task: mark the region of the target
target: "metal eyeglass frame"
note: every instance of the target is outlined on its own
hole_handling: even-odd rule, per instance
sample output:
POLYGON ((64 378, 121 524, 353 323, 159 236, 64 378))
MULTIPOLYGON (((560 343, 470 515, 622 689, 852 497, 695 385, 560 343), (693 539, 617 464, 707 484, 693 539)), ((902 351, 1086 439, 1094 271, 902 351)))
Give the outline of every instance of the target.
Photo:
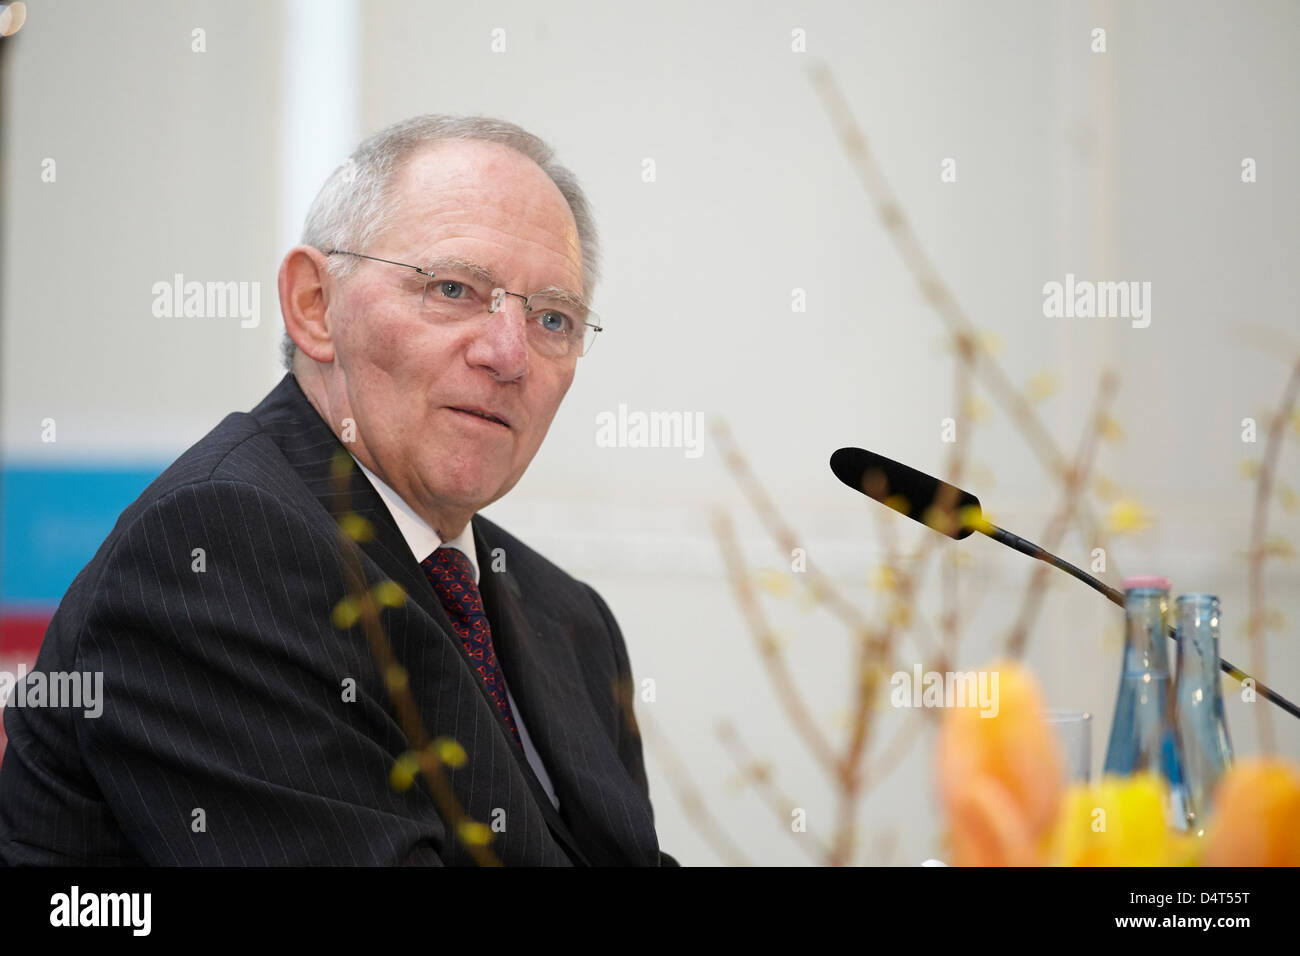
MULTIPOLYGON (((421 275, 431 278, 438 278, 433 273, 415 265, 343 250, 331 249, 324 253, 328 255, 346 255, 399 266, 411 269, 421 275)), ((523 300, 526 312, 533 311, 528 308, 528 301, 530 297, 502 289, 502 294, 514 296, 523 300)), ((594 345, 596 336, 593 334, 591 342, 579 352, 579 357, 587 355, 594 345)), ((597 334, 603 331, 603 326, 583 321, 584 326, 591 329, 597 334)), ((488 311, 495 313, 498 309, 490 306, 488 311)))

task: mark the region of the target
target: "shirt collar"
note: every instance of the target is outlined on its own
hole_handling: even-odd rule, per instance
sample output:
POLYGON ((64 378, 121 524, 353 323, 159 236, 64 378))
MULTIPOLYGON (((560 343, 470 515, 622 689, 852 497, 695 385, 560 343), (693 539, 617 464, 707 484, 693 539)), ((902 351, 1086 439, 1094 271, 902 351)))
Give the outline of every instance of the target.
MULTIPOLYGON (((354 460, 383 500, 417 562, 422 562, 444 543, 435 530, 408 505, 397 493, 362 464, 353 456, 354 460)), ((464 529, 457 537, 445 542, 446 546, 457 548, 467 556, 473 569, 475 584, 479 582, 479 569, 472 526, 472 522, 467 522, 464 529)))

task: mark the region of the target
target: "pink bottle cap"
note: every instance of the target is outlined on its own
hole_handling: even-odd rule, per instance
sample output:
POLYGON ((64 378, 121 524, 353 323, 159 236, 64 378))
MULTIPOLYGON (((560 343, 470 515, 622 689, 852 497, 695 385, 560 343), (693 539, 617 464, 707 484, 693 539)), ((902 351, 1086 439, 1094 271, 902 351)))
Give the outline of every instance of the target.
POLYGON ((1161 576, 1142 575, 1125 578, 1123 582, 1123 590, 1140 589, 1154 589, 1169 590, 1171 586, 1169 579, 1161 576))

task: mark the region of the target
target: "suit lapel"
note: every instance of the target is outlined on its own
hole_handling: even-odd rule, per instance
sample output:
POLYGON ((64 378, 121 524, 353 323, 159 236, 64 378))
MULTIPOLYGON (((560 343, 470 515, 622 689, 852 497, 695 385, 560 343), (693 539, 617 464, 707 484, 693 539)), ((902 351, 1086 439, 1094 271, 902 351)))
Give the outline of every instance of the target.
MULTIPOLYGON (((354 497, 354 509, 368 518, 375 527, 374 539, 361 545, 378 565, 393 576, 415 603, 431 617, 441 636, 455 647, 468 671, 468 680, 477 688, 495 719, 502 742, 514 758, 552 832, 575 860, 584 865, 589 865, 573 836, 558 813, 527 760, 470 659, 446 612, 419 564, 414 561, 411 551, 386 506, 360 470, 353 470, 363 487, 359 498, 354 497)), ((485 600, 485 612, 488 616, 494 644, 500 657, 500 643, 495 622, 485 600)), ((507 684, 515 694, 515 686, 507 674, 507 684)))
POLYGON ((491 523, 476 515, 473 521, 480 564, 480 588, 490 620, 496 652, 512 694, 522 712, 531 739, 555 785, 561 812, 591 859, 599 865, 627 865, 631 849, 617 840, 611 828, 629 833, 638 846, 648 846, 646 863, 657 864, 657 841, 649 805, 633 785, 601 718, 591 703, 581 666, 559 624, 534 600, 525 608, 521 586, 510 570, 492 571, 492 547, 505 545, 494 540, 491 523), (591 825, 595 820, 619 821, 602 831, 591 825))

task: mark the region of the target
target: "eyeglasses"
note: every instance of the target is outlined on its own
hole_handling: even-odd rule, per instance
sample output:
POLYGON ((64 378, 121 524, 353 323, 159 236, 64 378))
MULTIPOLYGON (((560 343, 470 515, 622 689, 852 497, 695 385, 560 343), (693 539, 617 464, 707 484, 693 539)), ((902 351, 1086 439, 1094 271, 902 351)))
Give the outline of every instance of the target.
POLYGON ((499 312, 507 295, 523 299, 525 312, 530 321, 527 330, 530 343, 539 354, 552 358, 570 358, 588 354, 598 332, 603 330, 599 317, 570 293, 552 287, 527 297, 494 286, 489 275, 480 267, 453 257, 443 258, 427 268, 343 250, 329 250, 325 255, 345 255, 399 266, 413 270, 427 279, 420 294, 419 308, 422 313, 439 317, 449 323, 464 322, 499 312))

